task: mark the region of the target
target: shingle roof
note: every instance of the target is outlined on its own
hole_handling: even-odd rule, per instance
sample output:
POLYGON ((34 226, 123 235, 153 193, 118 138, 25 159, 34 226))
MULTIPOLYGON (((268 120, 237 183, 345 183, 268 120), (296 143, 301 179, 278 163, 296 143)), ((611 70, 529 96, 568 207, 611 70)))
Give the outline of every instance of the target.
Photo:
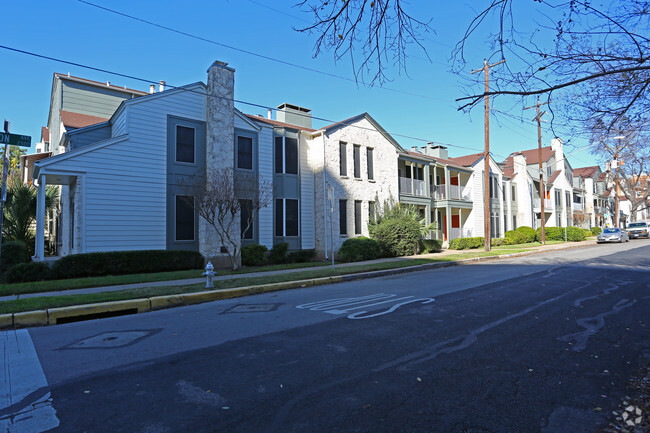
POLYGON ((606 172, 602 172, 598 178, 598 181, 602 181, 606 179, 607 174, 606 172))
POLYGON ((450 159, 455 162, 455 163, 465 167, 469 167, 473 165, 480 159, 484 156, 483 152, 480 153, 472 154, 459 157, 451 158, 450 159))
MULTIPOLYGON (((539 163, 539 149, 532 149, 519 152, 518 153, 522 154, 526 159, 526 164, 528 165, 532 164, 539 163)), ((550 146, 541 148, 542 154, 542 162, 548 161, 554 154, 554 152, 550 146)))
POLYGON ((589 166, 591 167, 587 167, 577 168, 573 169, 573 173, 574 177, 578 177, 587 178, 593 177, 598 170, 599 170, 599 166, 589 166))
POLYGON ((55 76, 64 79, 71 79, 71 80, 84 82, 91 85, 98 86, 124 92, 124 91, 140 95, 145 95, 150 93, 147 92, 128 88, 125 86, 119 86, 115 85, 105 82, 104 83, 79 77, 69 75, 69 74, 54 73, 55 76))
POLYGON ((503 175, 508 177, 511 178, 515 176, 514 167, 514 160, 512 156, 510 156, 504 161, 503 165, 502 170, 503 175))
POLYGON ((560 170, 556 170, 547 181, 547 183, 551 183, 552 184, 561 172, 560 170))
POLYGON ((315 132, 316 130, 314 129, 287 123, 265 118, 257 115, 246 114, 246 116, 253 120, 260 122, 269 124, 273 126, 295 129, 301 130, 309 132, 315 132))
POLYGON ((60 110, 61 118, 63 123, 66 128, 80 128, 108 121, 109 119, 100 117, 60 110))

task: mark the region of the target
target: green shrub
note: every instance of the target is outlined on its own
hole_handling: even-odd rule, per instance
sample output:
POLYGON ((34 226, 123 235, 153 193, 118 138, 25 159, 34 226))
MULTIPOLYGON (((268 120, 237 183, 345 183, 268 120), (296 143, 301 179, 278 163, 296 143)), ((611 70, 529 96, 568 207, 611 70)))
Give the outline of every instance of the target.
POLYGON ((193 269, 200 269, 204 267, 205 260, 199 252, 193 251, 171 250, 139 250, 135 251, 104 252, 77 254, 65 256, 55 262, 52 268, 53 278, 62 279, 110 275, 159 272, 193 269))
POLYGON ((567 227, 567 240, 570 241, 577 242, 585 240, 585 232, 582 228, 574 227, 567 227))
POLYGON ((484 237, 467 237, 465 238, 459 238, 451 240, 450 243, 449 249, 461 250, 468 249, 480 248, 485 245, 485 241, 484 237))
POLYGON ((23 263, 15 265, 10 268, 4 273, 3 278, 6 283, 16 283, 38 281, 51 279, 52 274, 52 270, 48 264, 44 262, 31 262, 27 263, 23 263))
POLYGON ((420 254, 439 252, 442 250, 442 240, 434 239, 420 239, 418 242, 419 250, 420 254))
POLYGON ((592 236, 591 230, 589 229, 584 229, 583 227, 584 234, 585 232, 585 237, 589 237, 592 236))
MULTIPOLYGON (((564 241, 565 231, 563 227, 545 227, 545 232, 546 240, 564 241)), ((537 229, 537 235, 536 239, 541 242, 541 227, 537 229)))
POLYGON ((526 226, 520 226, 515 230, 525 236, 525 242, 520 242, 523 243, 528 243, 535 242, 536 238, 536 231, 532 227, 526 226))
POLYGON ((25 242, 19 241, 3 241, 1 248, 2 249, 1 266, 4 271, 15 265, 31 261, 29 250, 25 242))
POLYGON ((379 243, 382 255, 389 257, 411 255, 416 253, 417 243, 421 236, 421 226, 419 222, 411 218, 403 217, 385 218, 376 224, 369 227, 371 230, 371 236, 379 243))
POLYGON ((293 251, 288 254, 287 258, 290 263, 304 263, 313 260, 316 255, 316 249, 300 249, 302 250, 293 251))
POLYGON ((602 229, 599 227, 592 227, 591 230, 591 235, 596 236, 602 233, 602 229))
POLYGON ((377 259, 381 256, 381 248, 377 240, 361 236, 361 237, 350 238, 345 241, 340 248, 337 255, 337 260, 343 262, 353 262, 377 259))
POLYGON ((263 265, 267 263, 266 254, 268 250, 266 246, 257 244, 253 244, 242 247, 241 252, 242 265, 247 266, 259 266, 263 265))
POLYGON ((522 244, 528 242, 528 236, 525 234, 521 232, 516 230, 511 230, 513 231, 507 231, 504 236, 506 240, 507 238, 508 245, 522 244))
POLYGON ((498 246, 511 245, 510 241, 509 239, 504 237, 505 238, 491 238, 491 246, 498 246))
POLYGON ((287 254, 288 252, 288 247, 289 247, 288 243, 278 243, 280 244, 275 244, 272 248, 269 253, 268 258, 269 263, 274 264, 283 264, 288 262, 287 254))

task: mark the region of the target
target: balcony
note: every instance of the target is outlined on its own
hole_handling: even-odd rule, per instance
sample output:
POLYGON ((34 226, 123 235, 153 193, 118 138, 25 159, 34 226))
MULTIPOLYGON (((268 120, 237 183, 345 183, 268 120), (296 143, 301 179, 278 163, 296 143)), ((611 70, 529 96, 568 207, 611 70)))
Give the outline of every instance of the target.
POLYGON ((422 197, 426 197, 425 190, 425 184, 424 180, 420 180, 403 177, 399 177, 399 190, 401 194, 406 194, 418 196, 422 197))
POLYGON ((580 212, 584 212, 584 208, 582 203, 572 203, 572 210, 575 211, 580 212))
POLYGON ((431 196, 436 200, 444 200, 446 197, 445 189, 445 185, 431 185, 431 196))
POLYGON ((450 199, 455 200, 471 201, 471 190, 468 188, 456 185, 449 185, 449 191, 450 199))
MULTIPOLYGON (((552 203, 551 199, 544 199, 544 202, 545 212, 551 212, 552 203)), ((534 209, 541 209, 541 199, 537 198, 538 199, 534 199, 534 209)))

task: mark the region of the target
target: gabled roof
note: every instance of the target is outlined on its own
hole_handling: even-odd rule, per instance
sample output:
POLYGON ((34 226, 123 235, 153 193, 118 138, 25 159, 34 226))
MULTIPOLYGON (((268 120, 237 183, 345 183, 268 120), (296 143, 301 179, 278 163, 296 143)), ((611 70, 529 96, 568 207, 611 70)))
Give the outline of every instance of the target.
POLYGON ((109 119, 100 117, 60 110, 60 113, 62 122, 66 128, 80 128, 108 121, 109 119))
POLYGON ((503 163, 502 171, 503 175, 512 178, 515 176, 514 167, 514 160, 512 156, 509 156, 503 163))
POLYGON ((554 182, 561 172, 560 170, 555 170, 557 171, 554 171, 550 178, 546 182, 551 184, 554 182))
POLYGON ((484 156, 484 152, 479 152, 481 153, 472 154, 464 156, 459 157, 449 158, 457 164, 465 167, 469 167, 472 166, 484 156))
POLYGON ((257 115, 246 114, 247 117, 258 122, 265 123, 277 127, 287 128, 300 130, 312 133, 317 131, 314 129, 287 123, 265 118, 261 116, 257 115))
MULTIPOLYGON (((526 159, 526 165, 535 164, 539 164, 539 149, 531 149, 528 150, 517 152, 523 155, 526 159)), ((548 161, 554 154, 554 152, 550 146, 541 148, 542 156, 542 162, 548 161)))
POLYGON ((68 74, 54 73, 54 76, 64 80, 74 81, 90 85, 97 87, 106 88, 117 91, 125 92, 130 94, 143 95, 150 94, 147 92, 128 88, 125 86, 118 86, 114 85, 109 82, 104 83, 100 82, 79 77, 72 76, 68 74))
POLYGON ((573 169, 573 177, 591 178, 600 170, 600 166, 589 166, 591 167, 587 167, 577 168, 573 169))
POLYGON ((41 129, 41 138, 42 142, 49 142, 50 138, 50 136, 49 131, 47 127, 43 126, 41 129))
POLYGON ((348 126, 362 119, 366 119, 370 123, 376 128, 378 132, 384 136, 390 143, 394 145, 399 152, 405 152, 405 149, 386 131, 379 124, 375 119, 366 112, 365 112, 358 115, 333 124, 327 126, 320 129, 320 130, 324 130, 328 134, 346 126, 348 126))
POLYGON ((471 169, 467 169, 467 168, 450 159, 441 158, 428 155, 417 152, 409 151, 404 151, 399 154, 404 155, 415 157, 419 159, 424 160, 431 162, 435 162, 455 168, 464 170, 471 173, 471 169))

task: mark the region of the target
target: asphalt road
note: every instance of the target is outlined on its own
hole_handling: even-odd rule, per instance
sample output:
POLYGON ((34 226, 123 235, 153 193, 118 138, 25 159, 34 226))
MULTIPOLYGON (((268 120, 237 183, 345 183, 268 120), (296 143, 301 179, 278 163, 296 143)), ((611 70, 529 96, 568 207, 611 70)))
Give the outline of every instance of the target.
POLYGON ((650 356, 650 241, 640 240, 620 245, 604 245, 393 276, 247 297, 137 315, 3 333, 5 352, 19 351, 21 358, 5 355, 4 378, 23 375, 27 381, 10 380, 13 390, 2 390, 6 404, 0 404, 0 426, 11 432, 55 431, 60 432, 452 432, 464 433, 511 432, 571 433, 594 432, 624 398, 626 381, 650 356))

